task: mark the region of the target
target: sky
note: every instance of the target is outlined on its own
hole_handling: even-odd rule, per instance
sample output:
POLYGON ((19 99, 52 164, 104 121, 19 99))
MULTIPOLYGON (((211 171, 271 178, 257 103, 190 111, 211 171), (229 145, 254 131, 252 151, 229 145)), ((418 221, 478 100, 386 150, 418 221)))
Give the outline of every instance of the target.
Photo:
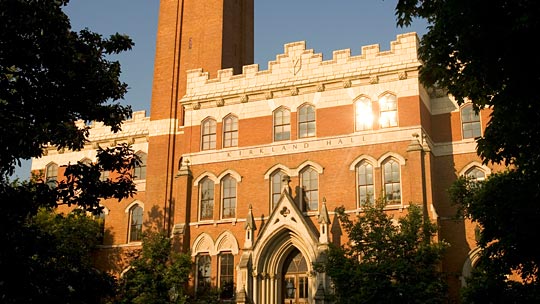
MULTIPOLYGON (((396 40, 396 35, 409 32, 416 32, 420 37, 427 32, 426 23, 422 20, 414 20, 411 27, 403 28, 397 27, 395 13, 396 0, 255 0, 254 20, 255 32, 254 63, 259 64, 259 70, 267 70, 268 61, 276 60, 276 56, 284 52, 284 44, 299 41, 306 41, 306 49, 313 49, 315 53, 323 53, 323 60, 330 60, 334 50, 350 49, 352 55, 359 55, 363 45, 379 44, 381 50, 389 50, 391 41, 396 40)), ((150 106, 158 13, 160 0, 71 0, 64 10, 71 20, 72 30, 87 28, 106 37, 117 32, 131 37, 135 44, 132 50, 109 58, 119 61, 122 68, 121 81, 128 83, 128 92, 121 103, 131 105, 134 111, 146 110, 146 116, 151 115, 150 106)), ((15 177, 29 179, 30 161, 23 161, 23 165, 16 170, 15 177)))

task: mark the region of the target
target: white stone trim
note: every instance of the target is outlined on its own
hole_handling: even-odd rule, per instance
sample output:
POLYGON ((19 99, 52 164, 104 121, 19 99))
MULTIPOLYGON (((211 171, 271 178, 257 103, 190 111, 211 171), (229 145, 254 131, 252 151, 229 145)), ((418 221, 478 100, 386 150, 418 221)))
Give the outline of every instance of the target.
POLYGON ((475 167, 477 167, 483 171, 485 173, 486 177, 491 174, 491 169, 488 167, 477 161, 472 161, 461 169, 458 174, 459 176, 463 176, 471 169, 475 167))
POLYGON ((353 161, 349 167, 349 170, 354 171, 356 171, 356 167, 360 162, 365 160, 366 161, 371 164, 374 168, 376 168, 380 166, 378 161, 374 158, 371 156, 364 154, 362 155, 361 155, 354 160, 353 161))
POLYGON ((139 205, 144 211, 144 203, 141 201, 137 199, 136 199, 125 208, 125 213, 127 214, 129 213, 131 208, 136 205, 139 205))

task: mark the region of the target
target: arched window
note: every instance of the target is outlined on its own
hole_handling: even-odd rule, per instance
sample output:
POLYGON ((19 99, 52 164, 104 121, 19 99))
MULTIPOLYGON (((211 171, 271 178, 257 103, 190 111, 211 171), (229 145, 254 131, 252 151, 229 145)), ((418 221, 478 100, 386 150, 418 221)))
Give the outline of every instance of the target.
POLYGON ((374 193, 373 170, 373 166, 369 162, 365 161, 361 161, 356 167, 357 183, 358 191, 357 189, 358 201, 358 206, 361 207, 367 203, 372 204, 374 203, 374 193))
POLYGON ((199 254, 196 258, 196 270, 197 268, 196 281, 197 283, 196 288, 200 290, 211 285, 211 257, 207 254, 199 254))
POLYGON ((380 124, 381 128, 393 127, 398 125, 397 120, 397 100, 395 95, 390 94, 386 94, 379 99, 380 115, 380 124))
POLYGON ((464 139, 471 138, 475 138, 481 136, 480 118, 475 112, 472 105, 466 105, 461 109, 462 131, 464 139))
POLYGON ((236 202, 236 185, 237 183, 235 179, 229 175, 225 176, 221 182, 222 188, 222 218, 235 218, 236 202))
POLYGON ((216 147, 216 121, 213 119, 209 118, 209 119, 204 120, 201 127, 202 130, 201 135, 202 150, 206 150, 215 149, 216 147))
POLYGON ((400 164, 393 159, 391 159, 383 164, 383 172, 384 191, 387 204, 392 205, 397 204, 401 204, 400 176, 400 164))
POLYGON ((232 299, 234 295, 234 256, 229 252, 223 252, 225 253, 220 253, 219 258, 219 287, 221 290, 221 299, 232 299))
POLYGON ((312 211, 318 209, 318 172, 314 170, 314 169, 310 167, 302 171, 301 176, 301 184, 303 195, 304 200, 306 204, 305 204, 307 211, 312 211))
POLYGON ((466 177, 471 179, 474 181, 481 181, 485 180, 486 176, 485 172, 479 168, 478 167, 474 167, 470 169, 465 173, 465 175, 466 177))
POLYGON ((200 182, 200 201, 199 216, 200 220, 209 220, 213 219, 214 195, 214 182, 210 178, 206 177, 200 182))
POLYGON ((230 147, 234 147, 238 146, 238 118, 233 115, 228 115, 223 121, 223 147, 225 148, 230 147))
POLYGON ((139 157, 139 163, 135 166, 134 171, 134 179, 139 180, 146 179, 146 170, 147 158, 147 154, 141 151, 140 151, 135 154, 139 157))
POLYGON ((277 170, 272 174, 270 178, 271 196, 271 206, 272 210, 275 208, 281 195, 282 189, 282 179, 285 174, 282 170, 277 170))
POLYGON ((48 186, 52 188, 56 187, 57 183, 58 175, 58 165, 55 163, 51 163, 46 166, 46 182, 48 186))
POLYGON ((290 138, 291 127, 290 124, 290 111, 284 108, 280 108, 274 112, 273 116, 274 120, 273 124, 274 126, 274 141, 289 140, 290 138))
POLYGON ((311 105, 304 105, 298 109, 298 132, 299 138, 311 137, 316 135, 315 107, 311 105))
POLYGON ((355 109, 355 131, 369 130, 373 128, 373 115, 371 103, 371 100, 365 97, 361 97, 354 103, 355 109))
POLYGON ((128 238, 129 242, 137 242, 142 240, 142 234, 143 212, 143 208, 136 203, 129 211, 129 219, 128 238))

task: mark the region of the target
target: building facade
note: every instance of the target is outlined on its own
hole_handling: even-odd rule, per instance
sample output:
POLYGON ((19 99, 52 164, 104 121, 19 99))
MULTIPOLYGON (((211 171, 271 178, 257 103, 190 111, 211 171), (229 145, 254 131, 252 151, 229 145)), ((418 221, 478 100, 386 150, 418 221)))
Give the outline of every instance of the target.
POLYGON ((262 71, 253 62, 253 0, 161 1, 157 40, 151 114, 135 112, 133 118, 123 124, 122 131, 116 134, 97 124, 91 128, 89 145, 79 152, 48 151, 46 156, 33 160, 32 170, 42 170, 45 177, 52 180, 61 176, 63 165, 80 160, 95 161, 96 145, 113 145, 119 142, 129 142, 145 162, 135 170, 138 192, 135 197, 121 202, 104 200, 106 235, 99 262, 108 270, 120 275, 126 266, 125 252, 141 246, 141 231, 157 227, 166 231, 176 240, 180 250, 191 253, 196 265, 193 280, 194 287, 210 284, 217 287, 234 286, 236 303, 325 303, 325 295, 332 292, 331 278, 314 270, 313 264, 321 260, 330 243, 342 244, 347 241, 335 217, 334 209, 342 205, 350 215, 362 214, 362 203, 384 197, 388 203, 386 211, 396 217, 404 216, 411 204, 421 204, 429 217, 440 228, 437 238, 452 244, 440 267, 448 276, 451 294, 456 298, 463 279, 475 264, 475 226, 464 220, 457 220, 446 190, 459 175, 470 175, 480 179, 499 169, 483 165, 476 154, 475 137, 480 136, 488 120, 486 110, 476 116, 470 104, 459 106, 453 99, 437 90, 424 87, 419 81, 418 38, 414 32, 398 35, 388 51, 381 51, 378 45, 363 46, 360 56, 351 56, 350 50, 334 51, 332 59, 325 60, 302 41, 286 44, 283 52, 262 71))

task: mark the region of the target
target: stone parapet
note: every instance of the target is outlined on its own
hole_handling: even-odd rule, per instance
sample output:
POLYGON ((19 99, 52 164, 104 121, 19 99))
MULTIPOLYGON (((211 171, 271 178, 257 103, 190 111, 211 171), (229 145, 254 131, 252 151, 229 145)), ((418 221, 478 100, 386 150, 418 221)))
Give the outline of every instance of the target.
POLYGON ((289 96, 334 89, 340 89, 363 84, 370 84, 407 79, 409 77, 416 77, 421 63, 418 58, 419 39, 415 32, 398 35, 396 40, 390 43, 390 51, 380 51, 379 45, 364 46, 360 55, 351 57, 349 49, 334 51, 332 60, 324 61, 321 53, 314 53, 312 49, 306 49, 306 42, 302 41, 285 44, 284 49, 284 54, 277 55, 275 61, 269 61, 268 70, 259 71, 258 64, 243 66, 243 74, 233 75, 233 69, 219 70, 215 79, 209 79, 209 74, 201 69, 188 70, 187 87, 186 95, 179 101, 188 109, 194 109, 220 107, 229 104, 240 103, 289 96))

